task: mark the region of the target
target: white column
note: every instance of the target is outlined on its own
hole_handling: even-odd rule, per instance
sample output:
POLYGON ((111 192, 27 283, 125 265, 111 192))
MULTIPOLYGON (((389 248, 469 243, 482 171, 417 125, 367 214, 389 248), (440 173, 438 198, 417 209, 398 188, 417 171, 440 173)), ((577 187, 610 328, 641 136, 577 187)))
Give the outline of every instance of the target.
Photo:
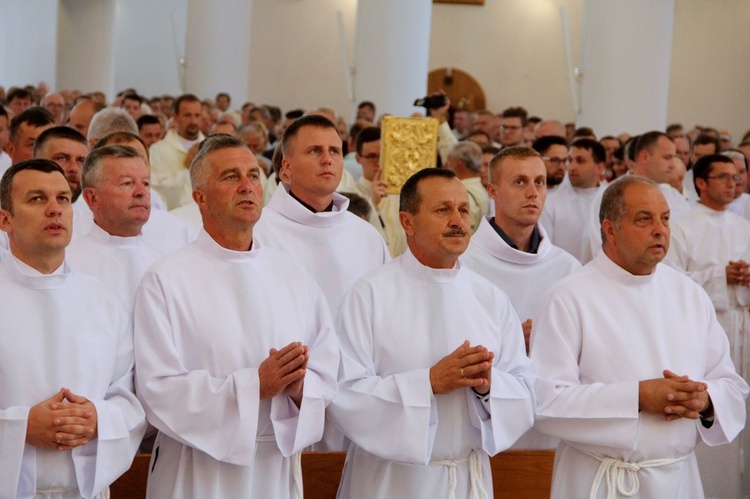
POLYGON ((52 90, 56 88, 55 73, 55 54, 57 26, 57 0, 28 0, 21 2, 13 0, 0 0, 0 85, 5 86, 6 90, 11 86, 23 86, 27 84, 37 84, 41 81, 46 81, 52 90))
POLYGON ((76 89, 86 92, 98 90, 104 92, 110 101, 114 96, 114 48, 115 0, 58 0, 58 36, 57 40, 56 85, 58 89, 76 89))
POLYGON ((577 126, 589 126, 600 136, 607 134, 617 135, 622 132, 637 134, 656 129, 662 130, 666 127, 669 86, 669 76, 674 18, 674 0, 588 0, 585 4, 584 11, 582 60, 581 111, 576 120, 577 126))
POLYGON ((359 0, 357 8, 357 23, 355 56, 354 95, 355 101, 370 100, 376 104, 378 114, 387 113, 408 117, 415 109, 412 104, 415 99, 426 95, 429 57, 432 0, 359 0))
MULTIPOLYGON (((196 95, 200 98, 214 98, 216 93, 224 91, 231 95, 233 108, 237 107, 248 98, 248 83, 250 67, 250 42, 251 8, 252 0, 188 0, 185 60, 185 91, 196 95)), ((291 30, 295 27, 284 27, 291 30)))

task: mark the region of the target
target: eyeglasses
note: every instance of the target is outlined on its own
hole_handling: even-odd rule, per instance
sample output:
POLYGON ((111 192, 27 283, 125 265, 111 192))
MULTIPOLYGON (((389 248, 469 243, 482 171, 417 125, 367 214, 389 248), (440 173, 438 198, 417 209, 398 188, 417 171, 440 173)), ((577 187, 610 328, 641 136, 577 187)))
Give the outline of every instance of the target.
POLYGON ((568 158, 546 157, 541 157, 542 160, 551 164, 556 167, 563 165, 563 164, 568 165, 570 162, 568 158))
POLYGON ((733 183, 738 184, 740 183, 741 179, 742 178, 738 175, 731 175, 726 173, 724 174, 713 176, 707 176, 706 179, 718 179, 722 182, 727 182, 731 179, 733 183))

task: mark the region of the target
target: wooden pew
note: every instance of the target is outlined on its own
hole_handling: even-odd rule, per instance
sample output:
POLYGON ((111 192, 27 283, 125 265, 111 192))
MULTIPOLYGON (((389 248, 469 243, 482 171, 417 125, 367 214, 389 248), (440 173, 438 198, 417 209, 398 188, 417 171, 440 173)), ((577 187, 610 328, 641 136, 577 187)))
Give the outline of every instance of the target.
MULTIPOLYGON (((491 458, 494 492, 495 498, 532 499, 549 498, 554 457, 554 451, 534 450, 509 450, 491 458)), ((305 499, 335 499, 346 456, 346 452, 305 452, 302 456, 302 461, 305 499)), ((144 499, 150 459, 150 454, 138 454, 130 469, 111 486, 111 499, 144 499)))

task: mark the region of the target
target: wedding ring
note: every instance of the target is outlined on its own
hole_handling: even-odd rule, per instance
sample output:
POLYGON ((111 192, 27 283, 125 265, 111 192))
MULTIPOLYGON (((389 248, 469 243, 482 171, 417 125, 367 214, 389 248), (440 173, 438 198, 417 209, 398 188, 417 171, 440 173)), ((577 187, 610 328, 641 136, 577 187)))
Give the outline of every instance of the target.
POLYGON ((460 372, 461 376, 465 378, 464 371, 463 367, 462 369, 461 367, 460 372))

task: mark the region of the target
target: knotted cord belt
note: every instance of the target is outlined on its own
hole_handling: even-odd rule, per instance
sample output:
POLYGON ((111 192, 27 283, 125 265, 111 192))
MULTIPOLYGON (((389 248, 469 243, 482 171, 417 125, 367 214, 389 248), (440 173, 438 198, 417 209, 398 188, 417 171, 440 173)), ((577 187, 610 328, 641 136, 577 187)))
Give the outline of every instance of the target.
POLYGON ((488 497, 482 485, 482 465, 481 456, 476 450, 472 450, 468 457, 463 459, 451 459, 430 461, 428 466, 442 466, 448 468, 450 488, 449 491, 449 499, 455 499, 455 492, 457 485, 456 467, 460 463, 469 462, 470 496, 471 499, 487 499, 488 497))

